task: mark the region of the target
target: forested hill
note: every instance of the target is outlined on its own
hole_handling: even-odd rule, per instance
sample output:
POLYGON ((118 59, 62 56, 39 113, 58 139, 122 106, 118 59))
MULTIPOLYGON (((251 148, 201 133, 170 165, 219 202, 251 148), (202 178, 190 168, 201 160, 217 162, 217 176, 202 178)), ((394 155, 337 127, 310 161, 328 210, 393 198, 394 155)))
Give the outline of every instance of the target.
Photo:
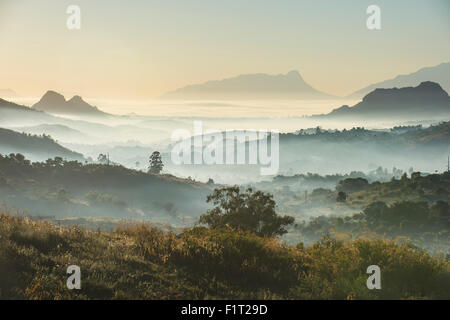
POLYGON ((292 141, 310 141, 333 142, 366 141, 372 143, 380 143, 401 144, 406 146, 421 145, 435 145, 448 144, 450 137, 450 121, 446 121, 425 128, 420 125, 412 126, 400 126, 392 128, 389 130, 371 130, 360 127, 356 127, 349 130, 324 130, 319 127, 312 129, 300 130, 294 133, 288 133, 280 135, 280 140, 285 142, 292 141))
POLYGON ((85 159, 82 154, 70 150, 60 145, 49 136, 45 135, 40 136, 21 133, 8 129, 0 128, 0 154, 21 153, 33 160, 45 160, 49 158, 53 158, 56 156, 72 160, 77 160, 81 161, 85 159))
POLYGON ((91 164, 86 164, 76 161, 66 161, 60 158, 48 159, 44 162, 31 162, 19 154, 7 156, 0 155, 0 203, 4 202, 15 206, 21 210, 27 209, 30 214, 39 215, 46 215, 50 212, 57 217, 66 217, 70 216, 131 218, 150 219, 159 216, 161 222, 169 220, 180 222, 178 217, 198 215, 205 211, 208 207, 205 202, 206 197, 212 189, 209 185, 168 175, 155 174, 129 169, 119 165, 91 164))

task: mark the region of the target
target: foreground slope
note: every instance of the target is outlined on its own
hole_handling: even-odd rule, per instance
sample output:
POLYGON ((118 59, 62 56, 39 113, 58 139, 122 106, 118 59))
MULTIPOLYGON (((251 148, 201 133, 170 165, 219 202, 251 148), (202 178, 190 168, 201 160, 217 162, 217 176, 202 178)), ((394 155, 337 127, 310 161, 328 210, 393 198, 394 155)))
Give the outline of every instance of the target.
POLYGON ((439 260, 407 244, 399 245, 383 240, 359 240, 344 242, 325 237, 310 247, 284 245, 277 240, 239 232, 195 228, 177 236, 171 233, 163 233, 147 224, 125 225, 110 233, 86 231, 78 227, 66 228, 40 221, 34 222, 26 218, 14 218, 4 212, 0 217, 0 299, 253 299, 449 299, 449 262, 439 260), (374 263, 382 269, 382 290, 368 290, 366 286, 366 268, 374 263), (67 275, 66 270, 69 265, 77 265, 82 269, 82 290, 68 290, 66 286, 67 275))

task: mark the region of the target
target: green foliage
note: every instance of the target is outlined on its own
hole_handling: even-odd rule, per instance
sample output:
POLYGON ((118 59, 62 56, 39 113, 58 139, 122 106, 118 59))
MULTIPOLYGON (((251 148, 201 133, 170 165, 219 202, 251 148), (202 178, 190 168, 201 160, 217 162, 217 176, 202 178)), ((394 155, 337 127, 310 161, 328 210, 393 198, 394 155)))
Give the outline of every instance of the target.
POLYGON ((312 219, 307 223, 300 223, 297 227, 303 236, 312 239, 316 239, 324 235, 332 232, 350 234, 354 236, 364 236, 370 233, 376 233, 372 236, 385 237, 395 239, 398 237, 408 237, 411 242, 429 250, 438 253, 448 254, 450 234, 450 225, 448 221, 448 203, 444 201, 437 201, 434 205, 430 206, 427 202, 421 201, 416 202, 410 201, 405 201, 395 202, 391 206, 381 201, 376 201, 366 206, 362 212, 352 216, 348 216, 343 218, 330 216, 331 217, 320 216, 312 219))
POLYGON ((336 199, 337 202, 345 202, 347 198, 347 194, 345 192, 341 191, 339 191, 336 199))
POLYGON ((106 205, 119 207, 124 208, 128 205, 123 201, 119 200, 120 199, 116 196, 108 194, 103 194, 96 191, 89 191, 86 195, 85 197, 89 202, 92 205, 106 205))
POLYGON ((337 191, 352 192, 356 191, 360 191, 368 188, 369 186, 368 180, 361 178, 357 177, 359 178, 349 178, 339 181, 339 182, 336 188, 337 191))
POLYGON ((430 219, 429 205, 425 202, 412 202, 404 201, 402 202, 397 202, 389 207, 384 202, 376 202, 369 205, 364 211, 367 220, 370 225, 376 226, 382 224, 387 224, 393 226, 398 226, 408 224, 420 224, 427 223, 430 219))
POLYGON ((368 240, 342 241, 326 236, 310 247, 285 245, 275 238, 260 237, 255 234, 227 229, 196 227, 178 235, 163 232, 148 224, 124 225, 112 233, 92 232, 76 227, 59 227, 43 221, 34 222, 27 218, 13 217, 5 213, 0 215, 0 299, 348 299, 449 299, 450 271, 448 262, 431 257, 423 251, 406 244, 399 245, 387 240, 368 240), (66 289, 66 268, 73 264, 80 266, 82 273, 82 290, 71 290, 66 289), (380 266, 382 273, 382 290, 368 290, 365 284, 367 279, 366 268, 373 264, 380 266))
POLYGON ((207 197, 207 202, 212 202, 214 207, 205 214, 201 216, 199 222, 210 226, 213 228, 221 228, 228 227, 234 230, 240 230, 255 233, 256 235, 272 237, 287 233, 285 226, 293 224, 295 218, 288 216, 277 216, 275 209, 276 204, 272 195, 261 191, 253 191, 250 187, 242 194, 238 186, 226 187, 215 189, 213 193, 207 197))

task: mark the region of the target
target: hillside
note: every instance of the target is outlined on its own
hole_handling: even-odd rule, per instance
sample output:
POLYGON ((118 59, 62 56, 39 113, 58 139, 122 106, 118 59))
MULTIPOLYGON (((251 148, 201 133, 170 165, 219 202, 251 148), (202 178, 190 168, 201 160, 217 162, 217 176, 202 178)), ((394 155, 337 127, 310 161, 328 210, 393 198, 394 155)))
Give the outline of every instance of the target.
POLYGON ((450 98, 438 83, 428 82, 421 82, 417 87, 411 87, 384 89, 376 89, 365 96, 362 101, 352 107, 343 106, 324 116, 330 118, 370 117, 373 118, 387 119, 391 117, 407 119, 419 119, 444 118, 446 121, 450 116, 450 98))
POLYGON ((208 207, 205 202, 206 197, 212 188, 205 184, 168 175, 157 175, 135 170, 128 169, 120 165, 94 164, 86 164, 75 161, 65 161, 59 158, 52 159, 42 162, 31 163, 22 157, 13 155, 0 157, 0 176, 3 180, 3 184, 0 183, 0 202, 12 203, 19 208, 35 215, 47 215, 48 211, 58 218, 70 217, 109 217, 127 219, 136 219, 166 222, 179 225, 193 223, 193 216, 200 214, 208 207))
POLYGON ((23 105, 17 104, 0 98, 0 127, 9 127, 17 125, 19 126, 28 125, 36 125, 36 123, 43 122, 52 123, 56 121, 55 117, 44 112, 33 109, 23 105))
POLYGON ((47 91, 41 99, 37 103, 32 106, 33 109, 55 114, 77 115, 94 116, 106 116, 107 114, 101 111, 96 107, 92 106, 86 102, 79 96, 75 96, 68 100, 65 99, 64 96, 54 91, 47 91))
POLYGON ((59 141, 70 142, 88 141, 94 139, 89 136, 78 130, 76 130, 65 125, 57 124, 41 124, 41 125, 21 127, 16 127, 10 128, 16 131, 36 135, 49 135, 59 141))
POLYGON ((41 221, 36 222, 24 217, 13 217, 0 208, 0 289, 0 299, 160 299, 449 299, 449 262, 437 259, 412 246, 384 240, 361 240, 343 241, 325 237, 308 248, 301 243, 296 246, 288 246, 273 238, 263 238, 252 234, 221 229, 196 228, 187 230, 181 234, 165 233, 148 224, 123 225, 111 233, 87 231, 77 227, 62 227, 41 221), (382 290, 369 290, 366 286, 366 268, 374 263, 382 269, 382 290), (67 277, 66 270, 69 265, 79 265, 82 275, 81 290, 67 290, 66 283, 67 277))
POLYGON ((387 80, 383 81, 370 85, 355 92, 348 96, 348 98, 355 99, 359 99, 374 90, 378 88, 385 88, 418 86, 421 82, 430 81, 439 83, 445 91, 450 92, 450 62, 446 62, 448 63, 443 63, 436 66, 422 68, 414 73, 404 75, 400 75, 392 79, 387 80))
POLYGON ((297 71, 292 71, 286 74, 273 75, 263 74, 249 74, 221 80, 209 81, 204 83, 187 86, 165 94, 160 98, 167 99, 176 99, 199 100, 207 99, 212 100, 216 100, 227 99, 231 100, 236 99, 330 99, 335 97, 316 90, 306 83, 297 71))
MULTIPOLYGON (((443 254, 445 256, 450 256, 450 226, 449 222, 450 212, 448 201, 450 197, 450 172, 439 174, 423 175, 418 172, 410 174, 410 178, 406 173, 397 179, 393 177, 390 181, 382 183, 376 182, 369 183, 365 178, 349 178, 341 180, 334 190, 322 189, 317 189, 312 192, 309 198, 309 209, 318 212, 325 212, 325 207, 334 208, 335 213, 337 210, 348 213, 344 216, 335 214, 327 215, 323 214, 308 220, 300 225, 299 232, 310 241, 315 241, 325 234, 336 232, 358 235, 371 233, 373 236, 393 239, 402 237, 430 252, 443 254), (340 194, 345 194, 342 198, 338 200, 340 194)), ((300 207, 306 205, 298 203, 300 207)))
MULTIPOLYGON (((4 100, 0 99, 0 127, 16 130, 23 128, 25 132, 29 132, 35 134, 40 134, 45 128, 50 130, 44 133, 64 142, 88 142, 92 143, 97 142, 109 142, 116 137, 131 139, 137 136, 137 134, 141 135, 148 134, 149 129, 141 129, 133 125, 123 125, 119 126, 107 125, 96 122, 96 120, 104 119, 102 114, 100 117, 88 115, 89 119, 71 119, 51 114, 28 107, 4 100)), ((156 134, 153 130, 151 134, 156 134)))
POLYGON ((36 110, 32 110, 28 107, 11 102, 0 98, 0 112, 3 111, 7 110, 26 111, 34 111, 36 110))
POLYGON ((16 132, 12 130, 0 128, 0 154, 21 153, 34 160, 45 160, 49 158, 53 158, 57 156, 71 160, 78 160, 83 161, 84 159, 82 154, 74 152, 56 143, 50 136, 44 135, 40 136, 16 132))

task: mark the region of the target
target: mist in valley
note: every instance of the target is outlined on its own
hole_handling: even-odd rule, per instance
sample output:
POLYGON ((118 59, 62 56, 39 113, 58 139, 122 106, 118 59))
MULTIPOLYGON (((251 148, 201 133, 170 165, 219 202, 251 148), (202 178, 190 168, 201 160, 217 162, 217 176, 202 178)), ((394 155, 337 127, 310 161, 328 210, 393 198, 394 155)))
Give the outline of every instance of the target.
MULTIPOLYGON (((64 224, 78 224, 93 229, 111 229, 124 221, 150 221, 175 230, 195 225, 199 216, 209 209, 206 199, 213 189, 225 185, 238 185, 243 189, 250 187, 273 194, 279 213, 294 216, 297 224, 306 223, 320 217, 350 217, 361 212, 368 203, 355 199, 349 206, 336 202, 337 188, 341 180, 362 178, 371 183, 385 183, 417 171, 425 175, 444 171, 450 148, 447 138, 449 127, 439 128, 443 118, 417 119, 374 119, 359 117, 345 119, 307 116, 320 111, 325 113, 333 109, 343 101, 327 101, 316 102, 299 101, 241 102, 232 101, 210 102, 179 101, 149 104, 149 110, 120 107, 118 111, 132 111, 127 114, 109 114, 101 117, 56 115, 35 111, 30 115, 28 110, 9 112, 3 111, 0 126, 30 136, 46 136, 52 147, 44 152, 39 143, 33 148, 1 143, 1 154, 20 153, 32 162, 44 162, 49 158, 59 157, 68 164, 47 163, 48 168, 60 167, 50 178, 41 173, 32 173, 34 185, 23 187, 28 177, 3 172, 8 186, 3 188, 3 201, 13 204, 23 214, 54 220, 64 224), (201 122, 203 132, 240 132, 248 135, 263 130, 279 132, 279 162, 275 173, 263 176, 260 169, 268 165, 248 164, 251 141, 249 137, 233 146, 245 150, 245 164, 174 164, 171 153, 177 142, 171 138, 176 129, 191 133, 187 141, 195 139, 195 122, 201 122), (164 166, 160 178, 148 177, 149 157, 155 151, 160 151, 164 166), (439 138, 433 128, 443 131, 443 138, 439 138), (81 162, 84 168, 69 163, 73 160, 81 162), (55 146, 66 149, 62 151, 53 151, 55 146), (120 168, 128 169, 127 173, 120 168)), ((293 227, 283 239, 294 244, 303 232, 293 227)), ((189 156, 191 160, 205 151, 205 146, 198 148, 192 146, 189 156)), ((225 149, 227 142, 225 138, 223 154, 225 160, 230 150, 225 149)), ((271 151, 271 143, 268 139, 268 156, 271 151)))

